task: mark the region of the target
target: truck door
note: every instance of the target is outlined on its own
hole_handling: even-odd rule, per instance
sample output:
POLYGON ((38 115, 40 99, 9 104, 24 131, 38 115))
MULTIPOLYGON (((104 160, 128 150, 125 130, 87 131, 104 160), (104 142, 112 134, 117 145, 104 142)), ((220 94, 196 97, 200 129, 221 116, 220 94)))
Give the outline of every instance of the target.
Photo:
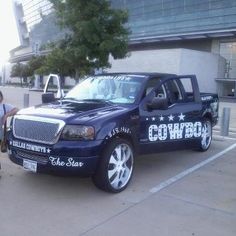
POLYGON ((42 95, 42 103, 47 103, 55 101, 55 100, 63 98, 65 94, 64 95, 64 91, 61 87, 61 81, 59 76, 55 74, 50 74, 47 79, 44 89, 44 91, 42 95), (49 89, 51 83, 53 86, 54 82, 55 80, 56 89, 49 89))
POLYGON ((148 82, 146 90, 147 95, 143 100, 140 106, 140 116, 141 120, 140 129, 140 139, 141 153, 148 153, 187 148, 192 148, 197 145, 201 136, 201 114, 202 106, 198 87, 194 88, 193 78, 190 76, 185 76, 181 77, 177 77, 169 78, 157 81, 156 86, 153 88, 149 86, 153 84, 153 81, 148 82))

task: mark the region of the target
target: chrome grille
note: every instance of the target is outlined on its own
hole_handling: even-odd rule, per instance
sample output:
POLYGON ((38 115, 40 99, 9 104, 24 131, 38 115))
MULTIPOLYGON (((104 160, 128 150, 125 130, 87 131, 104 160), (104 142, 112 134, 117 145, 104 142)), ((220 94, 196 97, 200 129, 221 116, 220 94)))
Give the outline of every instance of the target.
POLYGON ((39 143, 52 144, 56 143, 59 137, 60 132, 64 126, 65 124, 64 122, 59 120, 46 118, 28 116, 18 115, 14 117, 13 124, 13 132, 15 137, 23 140, 39 142, 39 143))

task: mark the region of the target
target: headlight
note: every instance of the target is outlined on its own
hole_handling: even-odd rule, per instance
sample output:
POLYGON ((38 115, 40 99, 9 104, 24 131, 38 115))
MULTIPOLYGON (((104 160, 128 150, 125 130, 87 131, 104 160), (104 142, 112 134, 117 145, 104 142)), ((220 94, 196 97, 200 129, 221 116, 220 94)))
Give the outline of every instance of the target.
POLYGON ((91 126, 73 125, 66 125, 63 130, 61 135, 61 139, 66 140, 93 140, 95 137, 95 132, 93 127, 91 126))

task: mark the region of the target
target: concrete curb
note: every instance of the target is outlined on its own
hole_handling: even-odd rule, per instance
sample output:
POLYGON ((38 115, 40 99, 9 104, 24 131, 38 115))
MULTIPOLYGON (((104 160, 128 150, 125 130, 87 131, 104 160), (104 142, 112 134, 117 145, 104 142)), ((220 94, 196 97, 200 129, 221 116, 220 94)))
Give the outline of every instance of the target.
MULTIPOLYGON (((234 127, 230 127, 229 130, 229 132, 234 133, 236 134, 236 128, 234 127)), ((219 133, 221 129, 220 126, 216 126, 213 128, 213 132, 215 129, 215 131, 219 131, 219 133)))
POLYGON ((235 137, 229 136, 223 136, 215 134, 213 134, 212 139, 216 141, 222 141, 231 140, 235 140, 236 142, 236 135, 235 137))

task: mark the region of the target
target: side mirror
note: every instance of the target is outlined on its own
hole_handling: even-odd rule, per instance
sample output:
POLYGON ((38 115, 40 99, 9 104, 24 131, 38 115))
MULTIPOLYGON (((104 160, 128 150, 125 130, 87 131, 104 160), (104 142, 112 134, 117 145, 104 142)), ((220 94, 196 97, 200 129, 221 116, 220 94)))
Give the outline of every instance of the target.
POLYGON ((55 101, 56 99, 53 92, 46 92, 48 93, 43 93, 42 96, 42 103, 50 103, 55 101))
POLYGON ((154 97, 151 102, 147 103, 147 108, 150 110, 166 110, 168 107, 168 102, 167 98, 164 98, 154 97))

